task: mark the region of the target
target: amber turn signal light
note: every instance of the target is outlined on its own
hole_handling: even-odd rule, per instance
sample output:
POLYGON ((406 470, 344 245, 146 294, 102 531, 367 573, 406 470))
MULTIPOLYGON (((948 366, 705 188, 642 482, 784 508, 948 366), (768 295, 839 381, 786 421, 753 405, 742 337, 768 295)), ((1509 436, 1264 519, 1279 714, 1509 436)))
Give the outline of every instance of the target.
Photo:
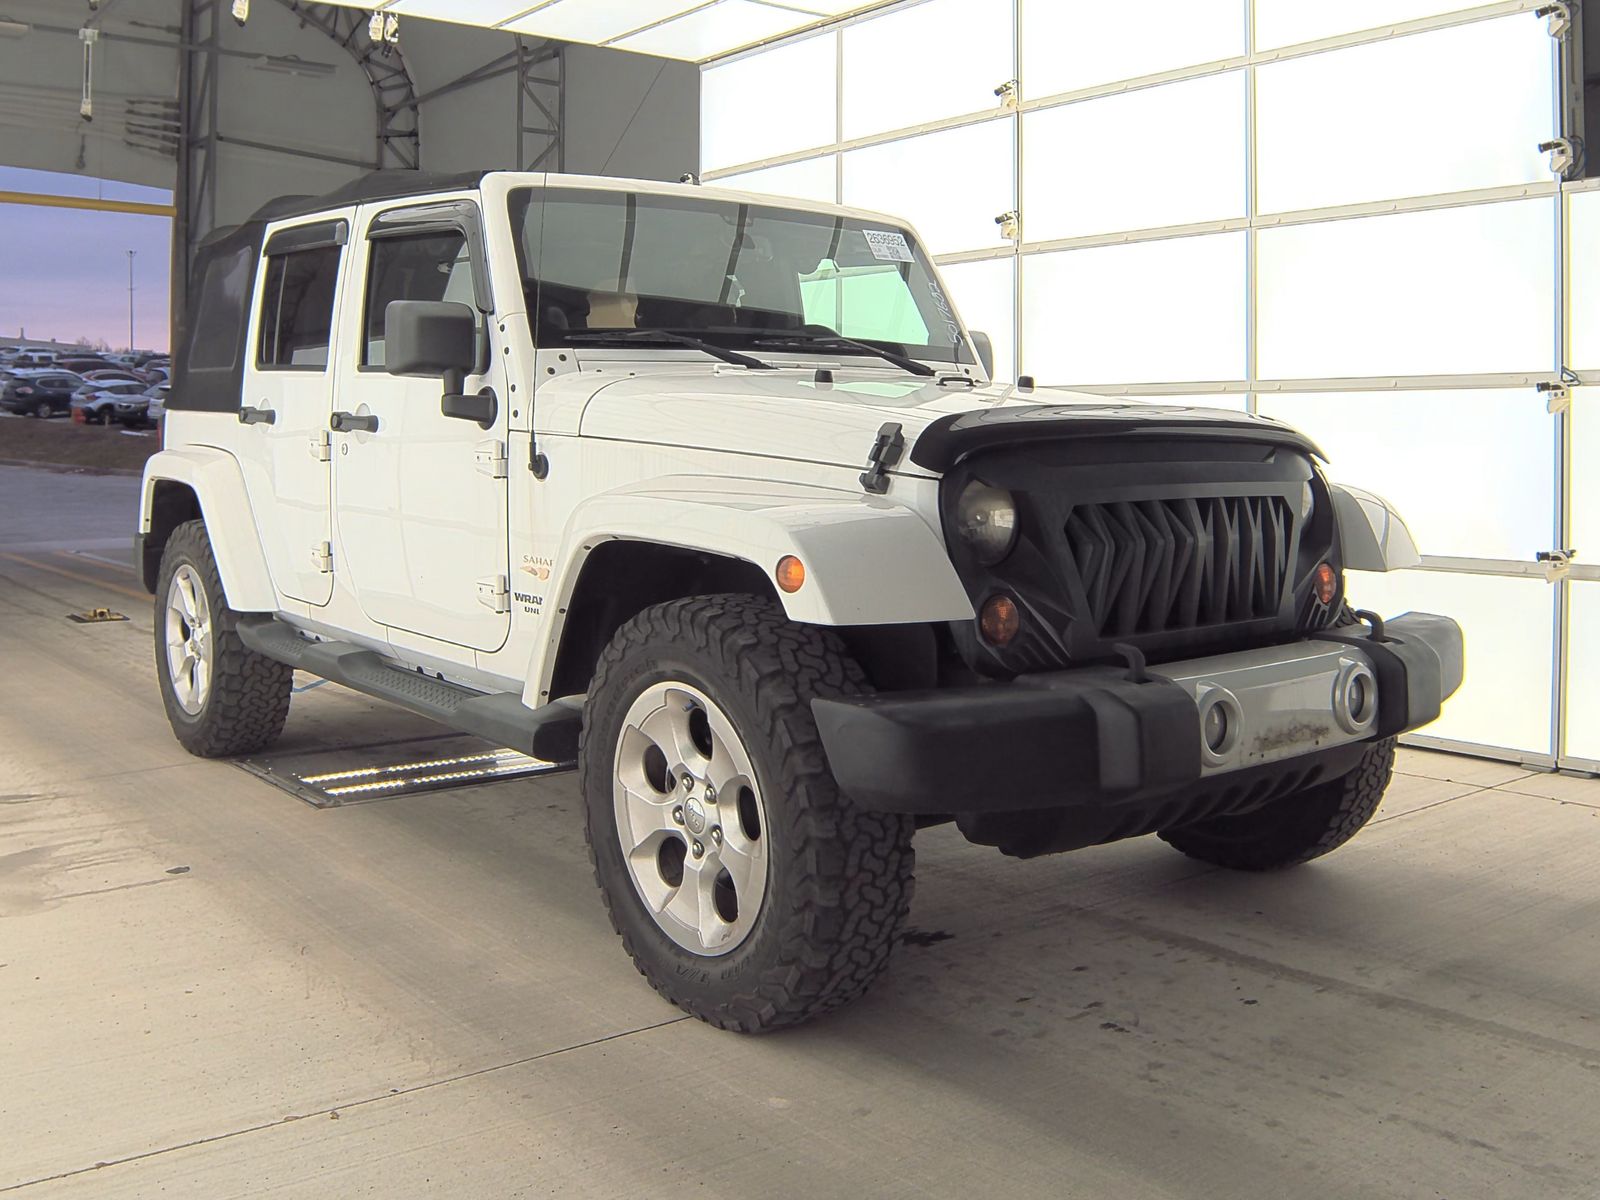
POLYGON ((1316 595, 1321 604, 1326 605, 1331 604, 1337 592, 1337 574, 1328 563, 1324 562, 1317 567, 1314 573, 1314 586, 1316 595))
POLYGON ((1020 629, 1020 614, 1016 604, 1009 596, 1002 594, 990 597, 982 606, 979 623, 982 634, 989 643, 996 646, 1005 646, 1014 639, 1020 629))
POLYGON ((797 592, 804 584, 806 576, 805 568, 801 560, 792 555, 786 555, 779 560, 776 569, 776 581, 781 590, 787 593, 797 592))

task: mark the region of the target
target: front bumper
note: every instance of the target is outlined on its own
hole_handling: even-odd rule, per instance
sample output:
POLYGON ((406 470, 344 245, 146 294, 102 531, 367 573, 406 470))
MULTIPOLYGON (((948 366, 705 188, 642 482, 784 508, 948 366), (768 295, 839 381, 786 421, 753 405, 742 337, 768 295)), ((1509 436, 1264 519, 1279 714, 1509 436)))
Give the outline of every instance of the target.
POLYGON ((844 793, 868 810, 935 815, 1131 803, 1165 797, 1244 770, 1254 774, 1356 743, 1385 738, 1431 722, 1462 680, 1463 646, 1460 628, 1446 617, 1410 613, 1386 623, 1381 641, 1365 626, 1334 630, 1288 645, 1160 665, 1136 683, 1125 668, 1096 667, 1021 676, 1009 684, 813 701, 813 709, 834 776, 844 793), (1208 712, 1221 705, 1226 736, 1217 740, 1217 718, 1211 720, 1213 750, 1205 733, 1208 712), (1368 703, 1351 704, 1364 691, 1368 703))

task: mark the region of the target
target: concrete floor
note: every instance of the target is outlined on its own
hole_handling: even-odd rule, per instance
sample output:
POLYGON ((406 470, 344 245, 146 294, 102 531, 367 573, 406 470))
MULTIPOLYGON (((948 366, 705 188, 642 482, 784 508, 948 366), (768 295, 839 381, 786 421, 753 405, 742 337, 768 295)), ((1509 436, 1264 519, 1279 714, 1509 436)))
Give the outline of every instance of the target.
MULTIPOLYGON (((169 735, 150 669, 150 607, 126 565, 136 482, 0 469, 0 1189, 27 1197, 235 1196, 882 1197, 1600 1197, 1600 785, 1487 762, 1408 751, 1381 815, 1349 848, 1299 871, 1263 879, 1204 869, 1152 839, 1021 864, 965 844, 948 828, 920 834, 915 936, 868 999, 835 1017, 779 1037, 739 1039, 684 1018, 641 983, 609 930, 589 876, 570 776, 317 810, 228 765, 187 758, 169 735), (133 617, 125 624, 75 626, 65 613, 107 603, 133 617)), ((297 697, 285 744, 316 747, 420 729, 414 720, 330 686, 297 697)))

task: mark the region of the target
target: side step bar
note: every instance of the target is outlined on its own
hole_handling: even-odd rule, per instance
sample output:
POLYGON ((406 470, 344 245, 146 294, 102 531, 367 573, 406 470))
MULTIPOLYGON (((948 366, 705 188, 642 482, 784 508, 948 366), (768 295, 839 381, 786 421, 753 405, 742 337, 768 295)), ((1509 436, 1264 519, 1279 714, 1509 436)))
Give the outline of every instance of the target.
POLYGON ((569 763, 577 759, 583 696, 565 697, 531 710, 517 693, 481 693, 392 665, 378 653, 349 643, 309 640, 289 625, 268 616, 240 616, 236 629, 247 647, 267 657, 427 717, 453 729, 519 751, 546 762, 569 763))

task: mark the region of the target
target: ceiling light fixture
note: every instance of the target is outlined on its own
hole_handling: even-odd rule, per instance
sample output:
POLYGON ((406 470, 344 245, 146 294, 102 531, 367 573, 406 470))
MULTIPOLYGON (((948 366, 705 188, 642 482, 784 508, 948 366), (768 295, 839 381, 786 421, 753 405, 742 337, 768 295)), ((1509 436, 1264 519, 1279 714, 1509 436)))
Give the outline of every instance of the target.
POLYGON ((248 19, 250 11, 250 0, 232 0, 231 13, 234 19, 241 27, 245 25, 248 19))
POLYGON ((26 36, 31 30, 31 26, 22 22, 11 20, 0 20, 0 37, 9 38, 20 38, 26 36))

